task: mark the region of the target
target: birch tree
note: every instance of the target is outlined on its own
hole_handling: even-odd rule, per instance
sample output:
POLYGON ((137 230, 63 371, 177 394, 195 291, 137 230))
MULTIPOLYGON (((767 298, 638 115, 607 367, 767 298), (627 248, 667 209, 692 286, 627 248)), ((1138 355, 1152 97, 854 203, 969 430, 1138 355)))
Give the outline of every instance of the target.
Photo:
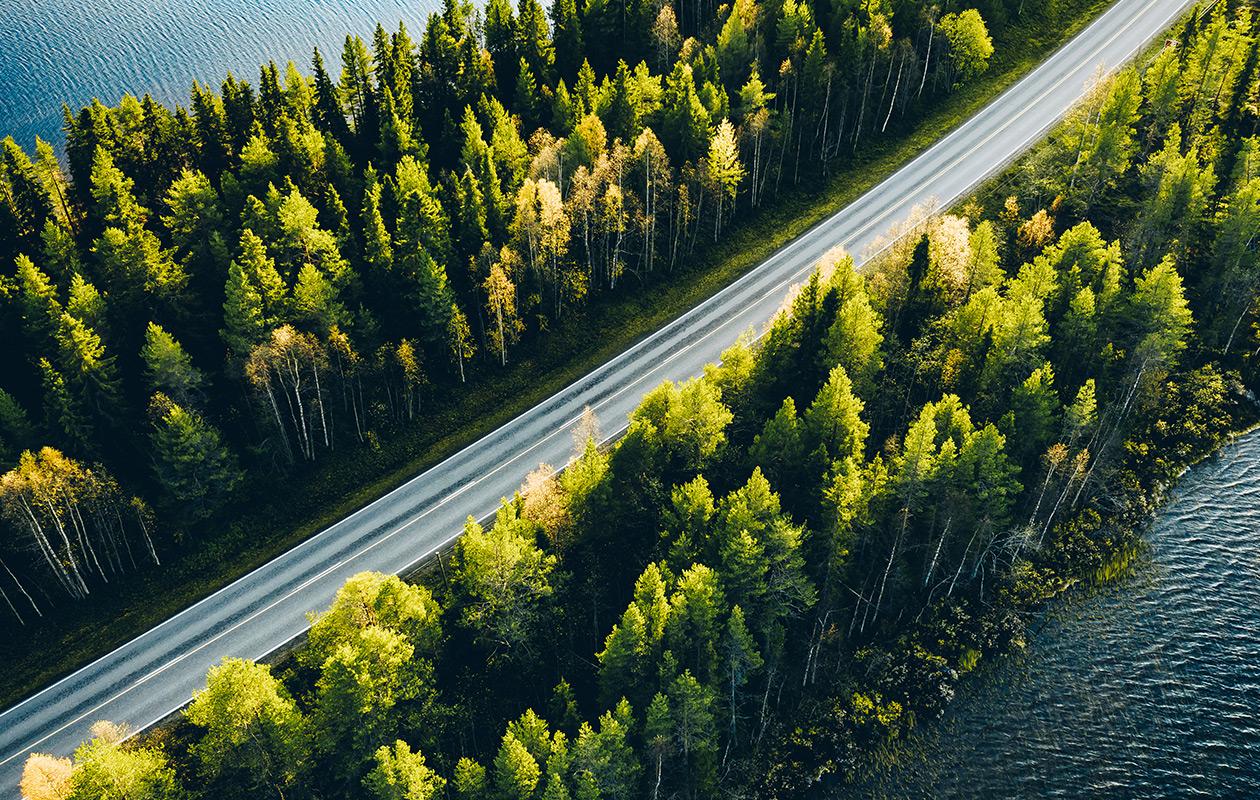
POLYGON ((247 380, 269 412, 285 452, 291 457, 313 462, 321 449, 331 449, 333 445, 330 418, 325 406, 324 384, 327 380, 328 359, 324 347, 312 334, 299 332, 290 325, 284 325, 272 331, 268 340, 253 349, 245 366, 247 380))

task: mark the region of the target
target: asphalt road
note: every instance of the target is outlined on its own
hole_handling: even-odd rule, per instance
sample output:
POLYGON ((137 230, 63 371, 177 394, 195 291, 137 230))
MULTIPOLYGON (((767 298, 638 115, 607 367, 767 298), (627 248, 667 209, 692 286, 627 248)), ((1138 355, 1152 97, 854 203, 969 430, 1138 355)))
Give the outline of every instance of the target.
POLYGON ((587 405, 593 408, 608 433, 621 428, 641 396, 664 379, 682 380, 698 374, 747 328, 763 329, 792 285, 801 281, 825 252, 838 245, 857 255, 918 205, 951 203, 1033 144, 1077 100, 1099 67, 1110 68, 1129 59, 1190 5, 1188 0, 1120 0, 1104 15, 1006 93, 860 199, 799 237, 733 284, 646 339, 507 424, 311 539, 0 715, 0 795, 14 796, 24 758, 31 750, 66 755, 85 737, 92 722, 103 718, 144 730, 183 706, 203 683, 207 669, 227 656, 261 659, 306 630, 306 612, 325 608, 342 582, 359 571, 405 572, 457 537, 467 516, 480 518, 494 510, 538 463, 565 464, 571 449, 571 429, 587 405))

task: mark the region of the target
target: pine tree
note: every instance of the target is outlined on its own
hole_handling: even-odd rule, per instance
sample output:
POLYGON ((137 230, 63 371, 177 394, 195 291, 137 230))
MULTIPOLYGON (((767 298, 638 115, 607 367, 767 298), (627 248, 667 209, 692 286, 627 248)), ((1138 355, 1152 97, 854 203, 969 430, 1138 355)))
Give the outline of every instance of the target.
POLYGON ((640 108, 640 98, 636 97, 638 87, 625 61, 620 59, 610 86, 611 92, 607 99, 607 109, 601 113, 610 138, 628 143, 636 137, 641 129, 640 108))
POLYGON ((773 417, 766 421, 761 433, 757 434, 748 452, 749 462, 761 468, 773 485, 783 493, 792 495, 804 477, 802 468, 807 454, 802 436, 802 428, 793 398, 787 397, 773 417))
POLYGON ((572 771, 578 780, 574 798, 604 797, 616 800, 631 800, 639 789, 640 764, 629 739, 633 734, 634 717, 629 703, 623 699, 611 710, 600 716, 597 731, 588 722, 582 725, 572 751, 572 771))
POLYGON ((554 50, 554 60, 557 76, 562 79, 572 79, 576 74, 583 57, 582 23, 579 17, 576 0, 557 0, 550 5, 554 50))
POLYGON ((170 233, 175 252, 189 275, 194 288, 202 297, 214 298, 218 296, 220 269, 224 257, 222 236, 225 228, 225 219, 220 198, 207 176, 198 171, 184 170, 170 186, 164 198, 167 213, 162 216, 162 223, 170 233))
POLYGON ((1142 335, 1135 347, 1135 355, 1142 365, 1143 370, 1150 368, 1165 368, 1172 365, 1184 349, 1193 319, 1185 295, 1181 277, 1171 256, 1165 258, 1136 279, 1132 299, 1134 313, 1142 335))
POLYGON ((492 58, 497 87, 501 92, 516 85, 516 70, 520 55, 517 48, 515 15, 511 6, 510 0, 488 0, 485 11, 484 32, 486 47, 492 58))
POLYGON ((1074 181, 1079 177, 1083 184, 1084 199, 1087 204, 1114 186, 1117 179, 1128 170, 1134 153, 1135 126, 1141 99, 1141 81, 1136 70, 1127 69, 1120 72, 1106 84, 1106 94, 1093 120, 1074 132, 1080 140, 1077 146, 1077 161, 1072 167, 1071 176, 1074 181))
POLYGON ((471 168, 466 168, 461 176, 453 183, 453 237, 457 260, 467 264, 480 254, 489 241, 488 217, 484 194, 479 181, 471 168))
POLYGON ((238 154, 254 129, 256 121, 255 105, 256 101, 253 90, 249 83, 238 79, 229 71, 221 87, 224 122, 228 139, 233 153, 238 154))
POLYGON ((91 416, 94 427, 107 429, 121 420, 121 390, 115 359, 107 350, 99 335, 81 321, 64 312, 59 320, 57 362, 76 405, 91 416))
POLYGON ((185 291, 189 282, 189 277, 183 266, 174 260, 170 251, 163 248, 157 236, 137 222, 124 228, 108 227, 95 242, 93 248, 100 271, 98 276, 103 285, 107 285, 120 317, 135 312, 156 307, 166 311, 173 317, 183 317, 189 308, 190 300, 185 291))
POLYGON ((390 88, 400 116, 405 119, 410 120, 416 118, 416 111, 412 90, 416 77, 416 46, 408 34, 405 23, 400 20, 398 29, 391 37, 391 55, 390 68, 386 73, 378 75, 378 80, 384 81, 390 88))
POLYGON ((62 373, 54 367, 47 358, 39 358, 38 365, 41 375, 43 400, 44 428, 60 434, 57 438, 67 443, 78 452, 92 453, 96 450, 95 429, 93 422, 76 397, 72 396, 62 373))
POLYGON ((644 743, 649 757, 654 765, 651 797, 655 800, 659 797, 664 777, 666 761, 674 754, 674 720, 668 697, 658 692, 653 698, 646 712, 644 735, 644 743))
POLYGON ((138 203, 134 195, 134 181, 117 168, 109 151, 102 147, 97 147, 92 165, 90 188, 94 206, 95 218, 107 225, 122 227, 145 223, 149 212, 138 203))
POLYGON ((1007 433, 1012 444, 1011 453, 1015 460, 1024 467, 1026 473, 1032 471, 1036 461, 1050 444, 1053 437, 1058 429, 1060 404, 1054 384, 1055 375, 1051 365, 1047 363, 1034 370, 1022 384, 1014 389, 1011 399, 1011 424, 1007 433))
POLYGON ((424 164, 415 158, 407 157, 399 162, 395 175, 394 194, 397 216, 394 232, 395 269, 403 282, 409 301, 408 315, 419 313, 422 328, 430 342, 440 342, 444 336, 446 320, 452 298, 445 267, 452 255, 450 219, 430 183, 424 164))
POLYGON ((54 346, 56 332, 63 308, 57 297, 56 285, 26 256, 18 256, 16 263, 16 271, 20 294, 19 306, 22 317, 22 328, 31 349, 31 353, 46 352, 54 346))
MULTIPOLYGON (((733 591, 729 601, 741 605, 753 629, 762 639, 763 643, 774 641, 782 621, 801 615, 814 604, 815 591, 806 574, 802 550, 803 531, 782 511, 779 497, 773 491, 759 468, 755 468, 747 483, 723 499, 719 509, 719 521, 716 539, 727 565, 723 567, 724 574, 740 568, 739 592, 733 591)), ((778 654, 767 647, 764 656, 773 660, 778 654)))
POLYGON ((192 365, 190 358, 177 340, 156 323, 151 321, 146 328, 145 339, 140 355, 145 365, 145 377, 150 391, 163 393, 181 406, 189 406, 201 397, 205 379, 201 371, 192 365))
POLYGON ((286 100, 280 86, 279 70, 273 60, 260 67, 258 100, 256 110, 257 117, 266 133, 274 138, 278 135, 282 119, 289 118, 286 100))
POLYGON ((740 85, 744 79, 745 72, 754 59, 753 46, 746 20, 751 15, 755 20, 756 4, 749 2, 737 2, 728 14, 717 37, 716 44, 716 56, 726 86, 733 88, 740 85))
POLYGON ((1174 123, 1168 132, 1163 149, 1152 155, 1141 169, 1142 177, 1154 190, 1139 216, 1136 255, 1140 260, 1164 250, 1173 239, 1177 239, 1183 248, 1187 246, 1187 238, 1203 221, 1216 180, 1214 167, 1200 163, 1199 148, 1193 145, 1183 154, 1181 128, 1174 123))
POLYGON ((1091 378, 1084 382, 1078 391, 1072 404, 1065 409, 1064 416, 1064 440, 1074 445, 1088 436, 1097 419, 1096 382, 1091 378))
MULTIPOLYGON (((668 564, 674 572, 679 573, 695 562, 705 560, 711 553, 712 520, 715 512, 714 498, 708 483, 703 476, 697 476, 693 481, 674 487, 671 493, 670 502, 663 515, 664 532, 661 537, 669 544, 668 564)), ((656 601, 663 598, 663 585, 661 573, 656 565, 650 564, 641 577, 636 590, 636 598, 642 599, 640 589, 660 590, 647 592, 652 599, 644 606, 653 623, 653 637, 660 637, 659 627, 664 624, 664 614, 650 609, 656 601), (648 580, 646 587, 639 585, 648 580)))
POLYGON ((992 220, 984 220, 973 227, 969 239, 972 256, 969 266, 966 292, 964 300, 969 299, 974 292, 1000 282, 1003 275, 1000 263, 997 235, 992 220))
POLYGON ((59 161, 52 145, 37 136, 35 169, 46 193, 53 203, 56 222, 70 231, 77 231, 79 223, 79 210, 72 205, 71 187, 59 161))
POLYGON ((346 323, 347 319, 346 311, 338 299, 338 292, 322 271, 310 263, 302 266, 297 275, 292 294, 292 306, 294 322, 304 323, 307 328, 325 336, 333 329, 346 323))
POLYGON ((380 121, 380 129, 376 152, 383 164, 396 164, 405 156, 413 156, 421 154, 422 150, 415 137, 409 120, 396 105, 392 90, 385 86, 381 92, 379 109, 380 121))
POLYGON ((1217 303, 1230 309, 1221 327, 1228 330, 1223 347, 1224 353, 1230 351, 1245 318, 1256 306, 1255 298, 1260 292, 1260 250, 1255 246, 1260 236, 1260 177, 1244 181, 1225 200, 1216 222, 1216 235, 1213 250, 1222 272, 1215 282, 1219 288, 1217 303))
POLYGON ((154 395, 149 411, 153 426, 151 441, 155 475, 182 517, 194 521, 208 517, 220 508, 244 478, 234 456, 222 441, 219 432, 197 413, 180 406, 160 392, 154 395))
POLYGON ((522 56, 515 72, 517 76, 511 103, 512 107, 519 115, 521 120, 527 131, 535 128, 543 119, 543 110, 539 104, 538 79, 526 59, 522 56))
MULTIPOLYGON (((502 182, 502 194, 506 196, 515 194, 525 177, 530 161, 528 146, 521 135, 521 120, 509 114, 497 99, 489 99, 485 102, 483 113, 487 119, 491 135, 489 140, 490 150, 498 176, 502 182)), ((483 180, 488 180, 489 172, 482 175, 483 180)))
POLYGON ((722 657, 724 677, 727 688, 727 696, 726 700, 729 717, 729 735, 731 743, 738 743, 739 693, 754 672, 760 668, 763 662, 752 635, 746 625, 742 608, 738 605, 734 605, 729 616, 722 645, 722 657))
POLYGON ((603 649, 597 655, 600 665, 600 684, 604 699, 608 701, 623 695, 636 696, 642 693, 646 662, 659 642, 659 636, 653 637, 649 631, 643 612, 637 603, 631 603, 604 640, 603 649))
POLYGON ((671 596, 665 634, 666 641, 680 663, 692 670, 704 681, 711 681, 718 673, 718 655, 717 648, 720 637, 720 619, 726 609, 726 599, 716 571, 702 564, 695 564, 685 570, 679 578, 675 592, 671 596))
POLYGON ((697 159, 709 141, 710 115, 698 96, 691 66, 678 62, 666 80, 663 98, 662 121, 663 140, 676 163, 697 159))
POLYGON ((499 795, 506 800, 531 800, 538 786, 541 775, 541 771, 535 758, 512 733, 508 732, 504 737, 499 751, 494 760, 494 783, 499 795))
POLYGON ((824 363, 835 364, 843 368, 852 381, 854 391, 859 397, 872 398, 875 390, 875 379, 882 365, 880 351, 883 341, 882 320, 871 304, 869 297, 859 280, 853 289, 841 301, 841 305, 823 340, 823 353, 824 363))
POLYGON ((272 146, 272 142, 258 125, 241 149, 240 156, 241 165, 236 177, 241 191, 263 196, 269 187, 281 179, 280 160, 272 146))
POLYGON ((337 292, 352 281, 352 273, 340 250, 336 236, 320 223, 318 209, 294 186, 280 201, 275 211, 275 221, 278 228, 276 237, 269 244, 280 272, 291 281, 295 281, 304 265, 315 267, 337 292))
POLYGON ((36 167, 11 137, 6 137, 0 144, 0 186, 5 190, 17 224, 16 233, 30 251, 34 253, 45 224, 53 218, 53 205, 36 167))
POLYGON ((314 76, 314 91, 315 95, 313 120, 318 127, 344 146, 350 144, 350 133, 346 118, 346 112, 342 105, 340 92, 328 73, 319 49, 315 47, 313 55, 312 65, 314 76))
POLYGON ((464 756, 456 763, 451 784, 454 795, 459 800, 478 800, 487 796, 488 784, 485 768, 475 761, 464 756))
POLYGON ((362 39, 357 36, 347 35, 343 46, 340 85, 341 95, 349 111, 355 133, 358 139, 359 153, 366 153, 378 134, 379 127, 376 95, 371 80, 372 67, 369 53, 362 39))
MULTIPOLYGON (((259 278, 272 277, 278 283, 279 277, 260 239, 247 228, 242 234, 240 255, 229 264, 223 310, 225 327, 219 332, 233 360, 242 361, 248 358, 250 352, 265 339, 268 329, 276 320, 272 316, 278 309, 269 307, 269 301, 273 303, 282 298, 264 296, 265 287, 260 284, 259 278)), ((273 285, 274 290, 281 287, 273 285)))
POLYGON ((369 173, 368 183, 364 193, 362 217, 364 242, 363 253, 364 262, 370 267, 368 275, 369 282, 375 285, 379 280, 392 266, 393 252, 390 234, 384 222, 381 207, 382 190, 373 172, 369 173))
POLYGON ((32 446, 35 435, 35 430, 25 410, 10 393, 0 388, 0 463, 6 464, 15 460, 20 452, 32 446))
POLYGON ((41 234, 41 251, 45 266, 58 282, 63 282, 72 275, 82 270, 82 260, 77 246, 69 231, 60 224, 49 219, 41 234))
POLYGON ((852 392, 852 385, 843 367, 838 365, 832 369, 827 381, 803 417, 808 439, 807 449, 822 448, 826 455, 827 464, 847 457, 860 462, 864 455, 865 443, 869 427, 860 417, 865 404, 852 392))
POLYGON ((549 773, 546 782, 545 788, 542 794, 542 800, 569 800, 570 794, 567 786, 562 775, 558 773, 549 773))
POLYGON ((555 52, 545 12, 539 0, 519 0, 516 23, 516 46, 522 60, 533 74, 548 84, 552 83, 555 52))

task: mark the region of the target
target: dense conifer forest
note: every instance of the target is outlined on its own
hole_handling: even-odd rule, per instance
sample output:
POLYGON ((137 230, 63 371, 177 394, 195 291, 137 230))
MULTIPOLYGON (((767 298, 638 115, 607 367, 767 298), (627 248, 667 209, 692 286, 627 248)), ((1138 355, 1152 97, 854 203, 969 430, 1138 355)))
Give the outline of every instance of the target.
MULTIPOLYGON (((221 797, 512 798, 816 797, 826 783, 853 774, 877 748, 941 713, 963 674, 1023 641, 1025 612, 1070 583, 1105 573, 1138 543, 1142 521, 1180 471, 1254 418, 1260 338, 1260 148, 1253 7, 1223 2, 1177 29, 1167 47, 1100 83, 1050 138, 1000 180, 959 208, 926 212, 860 272, 846 253, 830 254, 761 338, 745 337, 701 378, 651 391, 616 445, 599 449, 592 418, 575 440, 576 461, 560 474, 541 468, 485 529, 471 521, 451 560, 416 584, 369 573, 353 578, 314 624, 307 644, 277 668, 231 659, 214 669, 177 728, 128 743, 107 724, 69 760, 33 756, 25 785, 30 799, 221 797)), ((272 239, 253 236, 233 262, 232 274, 276 272, 283 314, 297 313, 279 264, 297 252, 332 253, 337 233, 281 256, 287 206, 306 193, 290 188, 246 211, 272 239)), ((279 396, 316 360, 341 318, 321 334, 289 322, 254 342, 244 368, 279 396)), ((146 361, 155 388, 155 431, 196 405, 203 387, 161 330, 148 329, 139 347, 168 355, 146 361)), ((275 444, 287 458, 320 457, 329 423, 295 424, 282 397, 275 444)), ((84 482, 108 480, 47 449, 24 457, 16 475, 69 474, 84 482)), ((551 252, 540 234, 537 293, 551 315, 575 299, 547 282, 551 252)), ((373 184, 382 198, 427 181, 419 171, 373 184)), ((711 213, 701 238, 722 227, 721 203, 701 189, 711 213)), ((54 337, 91 327, 63 309, 54 337)), ((109 194, 118 214, 141 203, 129 191, 109 194)), ((34 603, 6 588, 14 613, 32 614, 34 603)), ((407 414, 406 390, 380 387, 407 414)), ((336 416, 353 431, 354 398, 336 416)), ((412 244, 393 233, 394 262, 412 244)), ((43 308, 62 302, 47 288, 43 308)))
POLYGON ((814 164, 837 164, 984 70, 993 50, 988 26, 1004 26, 1023 9, 997 0, 945 13, 930 3, 765 3, 556 2, 546 12, 537 0, 494 0, 482 8, 449 0, 418 35, 378 28, 370 43, 348 36, 342 54, 314 53, 308 70, 267 63, 254 83, 230 75, 219 87, 196 84, 187 106, 166 108, 147 97, 65 111, 64 160, 44 141, 29 153, 9 138, 0 149, 0 333, 10 345, 0 350, 0 608, 6 628, 38 627, 45 613, 124 583, 138 568, 152 569, 190 540, 216 537, 234 524, 229 499, 264 497, 268 489, 424 422, 428 399, 492 377, 595 299, 660 280, 758 208, 789 191, 814 164))

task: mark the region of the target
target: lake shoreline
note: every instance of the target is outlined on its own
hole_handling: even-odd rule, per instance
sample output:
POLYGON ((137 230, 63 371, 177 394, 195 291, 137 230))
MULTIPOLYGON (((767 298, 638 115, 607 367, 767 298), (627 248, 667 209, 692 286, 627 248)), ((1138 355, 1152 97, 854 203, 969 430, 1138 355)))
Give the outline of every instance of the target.
MULTIPOLYGON (((1018 611, 1028 618, 1025 642, 997 657, 991 657, 967 679, 959 682, 959 693, 942 717, 914 729, 910 734, 872 753, 862 768, 828 796, 835 800, 851 797, 895 797, 907 773, 946 774, 952 767, 938 759, 942 740, 957 734, 958 718, 975 706, 994 707, 993 692, 1010 685, 1001 678, 1030 681, 1027 664, 1038 659, 1062 627, 1090 616, 1090 608, 1100 600, 1143 591, 1158 567, 1157 527, 1187 496, 1181 493, 1187 478, 1194 477, 1225 456, 1229 449, 1250 444, 1252 439, 1260 436, 1260 406, 1254 398, 1245 398, 1240 408, 1251 412, 1238 427, 1224 435, 1219 445, 1187 463, 1173 479, 1148 490, 1154 504, 1145 521, 1125 526, 1129 544, 1117 550, 1101 575, 1074 577, 1041 602, 1018 611), (880 794, 892 784, 893 794, 880 794)), ((1197 482, 1189 487, 1191 492, 1205 488, 1197 482)))

